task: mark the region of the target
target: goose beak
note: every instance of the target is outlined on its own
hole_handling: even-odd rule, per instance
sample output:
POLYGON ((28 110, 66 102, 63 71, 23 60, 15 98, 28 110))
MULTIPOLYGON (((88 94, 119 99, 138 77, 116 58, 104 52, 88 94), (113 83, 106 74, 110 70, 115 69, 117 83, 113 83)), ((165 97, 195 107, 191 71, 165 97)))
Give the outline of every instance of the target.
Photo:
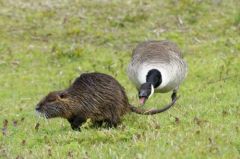
POLYGON ((140 103, 142 105, 144 105, 148 98, 150 98, 154 92, 154 88, 152 84, 150 83, 145 83, 143 84, 142 84, 139 90, 139 95, 138 93, 139 97, 140 103))
POLYGON ((144 105, 146 101, 147 100, 150 93, 151 92, 147 89, 142 89, 141 91, 140 89, 139 96, 139 101, 141 105, 144 105))
POLYGON ((147 99, 146 97, 140 97, 139 100, 141 105, 144 105, 147 99))

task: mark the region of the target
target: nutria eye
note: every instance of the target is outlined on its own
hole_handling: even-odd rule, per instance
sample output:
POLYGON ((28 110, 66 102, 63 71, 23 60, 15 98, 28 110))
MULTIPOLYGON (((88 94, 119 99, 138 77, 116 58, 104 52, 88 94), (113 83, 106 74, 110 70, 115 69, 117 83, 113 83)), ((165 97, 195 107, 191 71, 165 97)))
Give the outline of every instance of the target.
POLYGON ((63 93, 61 95, 60 93, 60 98, 66 98, 67 96, 67 94, 63 93))

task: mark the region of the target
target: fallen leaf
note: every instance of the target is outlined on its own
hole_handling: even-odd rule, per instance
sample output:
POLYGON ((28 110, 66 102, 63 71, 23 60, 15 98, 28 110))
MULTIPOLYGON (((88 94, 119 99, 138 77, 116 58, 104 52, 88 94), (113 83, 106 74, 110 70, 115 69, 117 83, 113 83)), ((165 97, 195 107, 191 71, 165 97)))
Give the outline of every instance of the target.
POLYGON ((178 124, 180 123, 180 119, 177 117, 175 117, 175 123, 178 124))
POLYGON ((22 140, 22 145, 24 146, 26 144, 26 140, 22 140))
POLYGON ((38 122, 35 126, 35 130, 38 131, 40 124, 38 122))
POLYGON ((15 120, 13 122, 13 126, 16 127, 18 122, 19 121, 15 120))
POLYGON ((6 118, 3 122, 3 128, 7 128, 8 124, 8 120, 6 118))
POLYGON ((23 116, 21 119, 21 121, 22 123, 25 119, 23 116))

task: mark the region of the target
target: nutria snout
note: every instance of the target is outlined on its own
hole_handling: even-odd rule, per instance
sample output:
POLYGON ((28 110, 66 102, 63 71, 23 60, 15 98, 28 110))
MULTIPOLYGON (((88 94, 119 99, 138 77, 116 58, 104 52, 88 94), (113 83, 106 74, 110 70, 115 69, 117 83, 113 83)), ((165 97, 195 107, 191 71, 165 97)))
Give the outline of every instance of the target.
POLYGON ((176 101, 176 100, 166 106, 162 109, 156 109, 145 111, 147 110, 140 109, 129 104, 128 99, 125 92, 123 87, 112 77, 108 75, 100 73, 84 73, 74 81, 72 85, 68 88, 64 90, 51 92, 38 103, 35 110, 47 118, 61 117, 66 119, 70 122, 72 129, 80 129, 80 127, 87 119, 91 119, 94 124, 101 125, 104 121, 110 126, 116 127, 120 122, 121 116, 129 112, 134 112, 139 114, 150 115, 160 113, 170 108, 176 101))
MULTIPOLYGON (((36 107, 36 111, 37 111, 43 114, 46 118, 61 117, 67 117, 68 113, 69 115, 68 104, 69 104, 66 99, 67 99, 66 93, 63 91, 54 91, 56 92, 51 92, 38 103, 36 107)), ((70 99, 69 97, 68 100, 70 99)))

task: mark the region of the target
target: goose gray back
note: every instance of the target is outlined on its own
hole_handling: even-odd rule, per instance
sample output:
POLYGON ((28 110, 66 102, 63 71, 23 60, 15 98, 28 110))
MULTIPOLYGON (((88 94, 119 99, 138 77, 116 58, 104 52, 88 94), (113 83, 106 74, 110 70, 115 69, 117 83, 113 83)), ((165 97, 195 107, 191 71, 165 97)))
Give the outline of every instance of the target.
POLYGON ((127 70, 129 78, 135 85, 139 91, 139 95, 140 103, 144 104, 149 97, 155 92, 159 92, 163 93, 173 91, 172 96, 172 102, 176 97, 178 88, 186 76, 187 72, 187 63, 183 60, 182 55, 179 49, 175 43, 168 41, 147 41, 141 43, 134 49, 132 54, 132 58, 127 70))

